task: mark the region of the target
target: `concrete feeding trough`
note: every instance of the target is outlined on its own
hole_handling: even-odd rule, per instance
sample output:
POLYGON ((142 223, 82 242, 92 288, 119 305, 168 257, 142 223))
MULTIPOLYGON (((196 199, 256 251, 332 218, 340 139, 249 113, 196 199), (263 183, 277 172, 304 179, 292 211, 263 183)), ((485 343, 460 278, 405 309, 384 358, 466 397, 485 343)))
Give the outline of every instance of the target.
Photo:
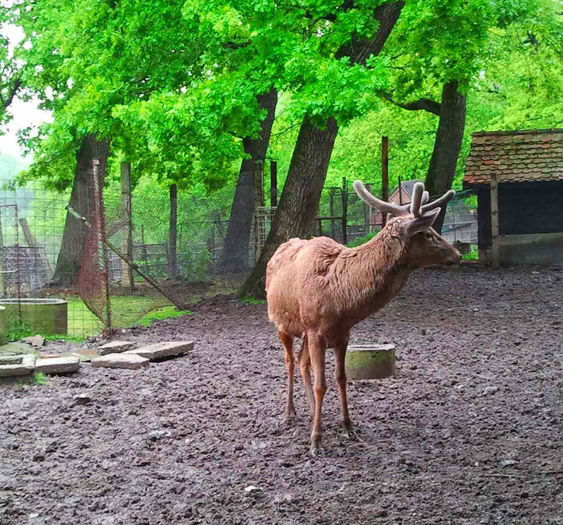
POLYGON ((44 334, 66 334, 68 327, 68 306, 67 301, 56 298, 8 298, 4 299, 0 299, 0 306, 5 308, 4 316, 8 319, 19 319, 34 332, 44 334))
POLYGON ((395 345, 391 344, 360 344, 356 345, 350 345, 346 354, 345 363, 345 368, 347 377, 352 380, 378 379, 388 377, 395 374, 395 345))

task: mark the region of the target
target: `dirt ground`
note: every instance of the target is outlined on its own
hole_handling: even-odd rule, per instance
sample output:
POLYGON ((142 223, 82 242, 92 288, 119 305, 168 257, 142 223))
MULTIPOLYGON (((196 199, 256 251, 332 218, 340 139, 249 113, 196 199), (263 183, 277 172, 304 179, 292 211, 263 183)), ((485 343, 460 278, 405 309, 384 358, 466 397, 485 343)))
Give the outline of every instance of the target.
POLYGON ((562 338, 563 270, 530 268, 493 271, 466 267, 448 271, 430 270, 414 275, 399 298, 381 312, 355 327, 352 342, 394 342, 398 348, 397 376, 370 383, 349 384, 351 415, 359 431, 359 441, 347 441, 338 425, 338 398, 332 380, 324 403, 324 457, 311 458, 308 451, 310 423, 299 378, 296 390, 298 421, 292 429, 280 431, 285 384, 283 354, 262 304, 244 304, 225 297, 205 300, 193 308, 193 315, 161 322, 151 329, 133 329, 123 337, 144 341, 193 339, 197 345, 190 355, 157 363, 142 371, 95 369, 85 366, 78 375, 53 377, 49 386, 2 387, 0 418, 0 524, 117 524, 277 524, 282 525, 335 524, 563 524, 562 338))

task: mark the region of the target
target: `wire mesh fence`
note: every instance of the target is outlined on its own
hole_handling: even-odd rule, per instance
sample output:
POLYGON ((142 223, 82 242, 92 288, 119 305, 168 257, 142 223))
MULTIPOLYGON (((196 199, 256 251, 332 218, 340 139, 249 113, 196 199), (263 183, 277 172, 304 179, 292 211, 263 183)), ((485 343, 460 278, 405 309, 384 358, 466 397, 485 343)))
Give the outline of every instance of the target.
MULTIPOLYGON (((0 308, 0 328, 11 337, 37 332, 54 337, 86 337, 106 330, 148 323, 153 319, 171 315, 208 293, 232 292, 246 275, 226 276, 218 270, 223 252, 234 193, 232 186, 211 193, 199 187, 188 191, 178 191, 173 205, 169 188, 154 185, 150 180, 139 179, 133 188, 122 181, 105 181, 95 175, 94 168, 78 199, 76 190, 61 193, 47 190, 36 184, 0 190, 0 308)), ((381 217, 358 197, 348 182, 338 187, 328 187, 323 190, 318 211, 316 234, 328 236, 344 244, 360 244, 381 229, 381 217)), ((477 233, 476 198, 463 192, 450 203, 443 230, 443 236, 467 254, 476 253, 477 233)), ((277 207, 260 205, 255 208, 248 244, 248 271, 257 259, 270 230, 277 207)))

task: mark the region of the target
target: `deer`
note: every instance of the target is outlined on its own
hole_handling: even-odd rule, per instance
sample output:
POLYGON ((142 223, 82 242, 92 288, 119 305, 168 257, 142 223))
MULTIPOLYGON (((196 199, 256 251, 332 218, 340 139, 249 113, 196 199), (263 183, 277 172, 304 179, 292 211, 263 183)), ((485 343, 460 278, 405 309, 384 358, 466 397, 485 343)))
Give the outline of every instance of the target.
POLYGON ((293 398, 295 365, 299 364, 307 401, 313 422, 310 443, 310 452, 314 456, 322 452, 321 443, 322 404, 327 388, 325 373, 325 355, 327 349, 333 348, 335 361, 335 381, 339 392, 341 424, 347 437, 355 436, 348 409, 345 366, 345 357, 352 327, 387 304, 400 292, 412 272, 433 265, 457 265, 461 258, 461 254, 431 227, 438 215, 455 193, 452 189, 433 202, 429 202, 429 195, 420 181, 414 185, 410 204, 399 205, 380 200, 369 192, 360 181, 354 181, 354 188, 359 197, 370 206, 393 216, 374 238, 357 247, 349 248, 327 237, 316 237, 309 239, 293 238, 279 246, 267 265, 266 278, 266 295, 269 320, 274 324, 283 347, 287 377, 287 392, 284 415, 286 424, 292 424, 296 415, 293 398), (294 342, 296 338, 302 340, 298 361, 294 355, 294 342), (314 386, 311 380, 311 367, 314 375, 314 386))

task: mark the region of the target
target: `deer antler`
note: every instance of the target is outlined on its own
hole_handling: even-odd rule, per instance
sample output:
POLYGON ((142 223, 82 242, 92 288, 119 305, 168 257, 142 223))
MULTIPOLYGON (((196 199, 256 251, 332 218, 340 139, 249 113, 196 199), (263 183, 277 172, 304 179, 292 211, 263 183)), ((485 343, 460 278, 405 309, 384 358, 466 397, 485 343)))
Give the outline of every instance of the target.
POLYGON ((418 182, 414 185, 410 204, 402 205, 398 205, 381 200, 371 194, 364 186, 361 181, 355 181, 353 185, 356 192, 361 199, 369 205, 376 208, 383 213, 389 213, 395 216, 401 216, 411 214, 415 217, 421 217, 431 210, 440 207, 444 207, 455 194, 454 190, 450 190, 436 200, 429 202, 429 193, 424 190, 424 183, 418 182))
POLYGON ((396 216, 405 215, 409 213, 408 209, 410 205, 403 205, 401 206, 386 202, 375 197, 366 189, 361 181, 357 180, 353 184, 354 189, 360 198, 369 205, 376 208, 383 213, 389 213, 396 216))

